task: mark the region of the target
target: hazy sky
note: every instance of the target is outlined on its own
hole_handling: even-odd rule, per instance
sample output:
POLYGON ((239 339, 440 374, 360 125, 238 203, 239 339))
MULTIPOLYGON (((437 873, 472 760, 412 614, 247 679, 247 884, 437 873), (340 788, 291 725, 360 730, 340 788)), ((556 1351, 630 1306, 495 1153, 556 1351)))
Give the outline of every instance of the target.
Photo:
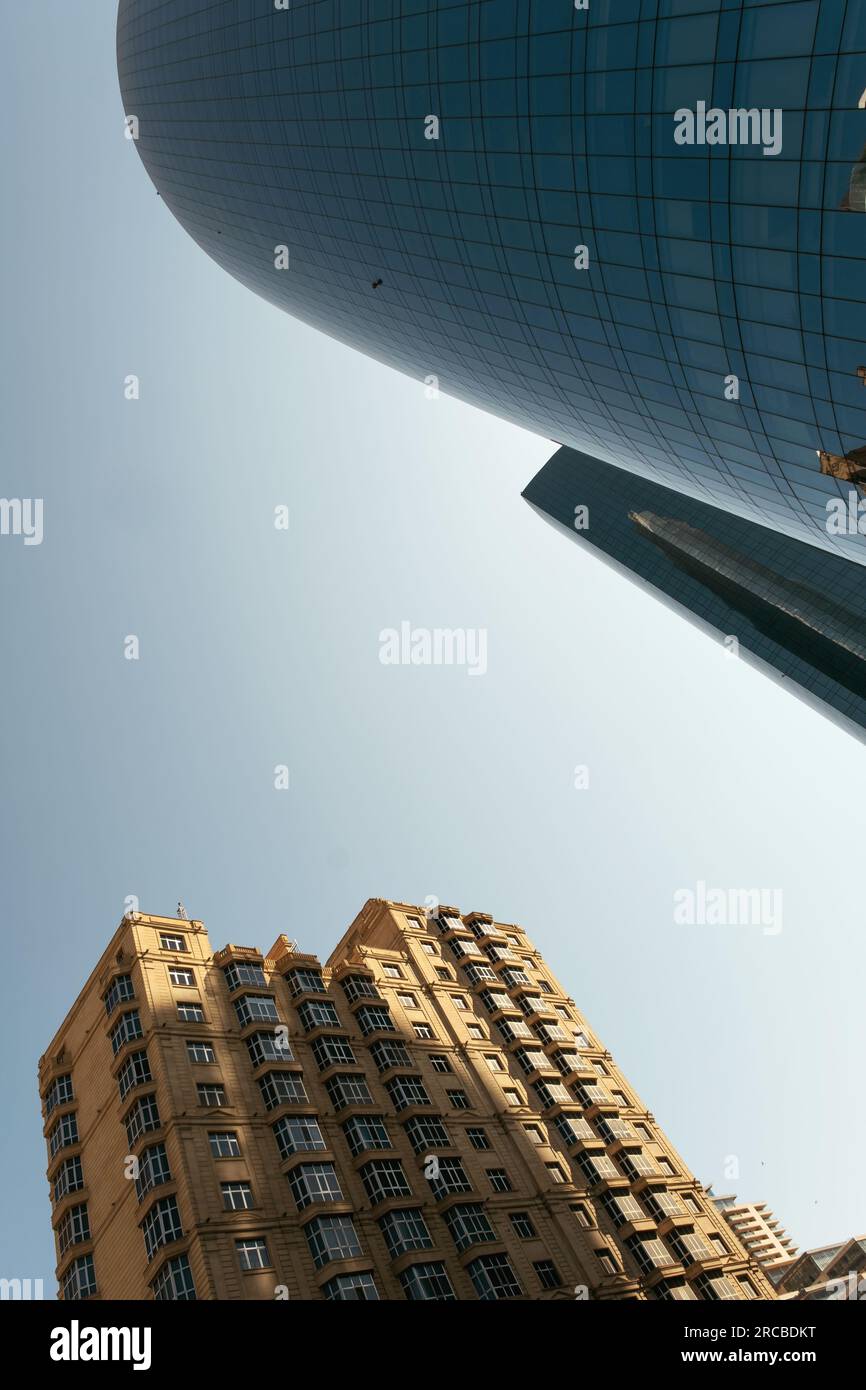
POLYGON ((522 923, 699 1178, 747 1199, 766 1199, 801 1247, 866 1232, 863 979, 865 906, 859 855, 866 749, 547 525, 519 495, 554 447, 367 360, 262 303, 206 259, 156 196, 123 129, 114 58, 114 0, 67 0, 67 4, 3 6, 2 124, 18 132, 5 169, 3 367, 3 496, 44 498, 44 543, 0 536, 4 716, 2 722, 3 1115, 2 1277, 51 1277, 54 1257, 35 1065, 135 893, 145 912, 172 913, 179 896, 219 946, 230 940, 267 947, 283 930, 324 958, 368 896, 440 900, 522 923), (379 632, 401 624, 487 630, 488 672, 380 664, 379 632), (783 930, 674 925, 673 894, 702 880, 711 886, 783 890, 783 930), (141 400, 124 400, 124 377, 140 376, 141 400), (290 767, 290 790, 274 790, 275 765, 290 767), (276 505, 290 507, 289 531, 273 529, 276 505), (140 661, 124 659, 126 636, 139 637, 140 661), (574 788, 576 765, 589 767, 589 789, 574 788))

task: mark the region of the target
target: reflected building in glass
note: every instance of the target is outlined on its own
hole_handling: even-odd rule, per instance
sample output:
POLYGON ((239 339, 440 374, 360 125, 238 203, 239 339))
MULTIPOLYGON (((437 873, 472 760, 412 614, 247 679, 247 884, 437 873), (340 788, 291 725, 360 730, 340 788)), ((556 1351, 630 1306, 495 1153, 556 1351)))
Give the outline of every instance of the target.
MULTIPOLYGON (((564 446, 526 495, 544 510, 577 505, 612 478, 624 528, 619 561, 631 569, 633 548, 674 563, 672 537, 628 519, 646 510, 725 542, 727 522, 739 522, 740 592, 784 550, 785 567, 857 623, 866 513, 866 7, 854 0, 610 0, 390 0, 293 0, 288 10, 261 0, 120 0, 117 58, 123 99, 140 154, 163 200, 199 244, 232 275, 278 306, 366 353, 564 446), (646 496, 645 484, 667 489, 678 505, 662 507, 646 496)), ((840 711, 847 699, 808 651, 814 626, 775 609, 773 642, 787 654, 787 622, 799 623, 794 679, 840 711)), ((703 586, 699 607, 723 601, 707 579, 692 553, 688 581, 703 586)), ((698 541, 680 532, 678 574, 698 541)), ((779 669, 787 662, 768 647, 759 654, 779 669)))

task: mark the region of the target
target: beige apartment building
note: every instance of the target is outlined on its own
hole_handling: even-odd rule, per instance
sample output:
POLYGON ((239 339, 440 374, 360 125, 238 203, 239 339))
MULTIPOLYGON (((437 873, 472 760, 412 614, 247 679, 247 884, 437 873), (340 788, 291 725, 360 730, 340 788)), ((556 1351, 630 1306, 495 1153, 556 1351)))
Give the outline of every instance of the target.
POLYGON ((740 1203, 734 1195, 723 1195, 713 1199, 714 1203, 743 1245, 767 1271, 790 1264, 796 1255, 796 1246, 766 1203, 740 1203))
POLYGON ((579 1299, 606 1300, 775 1298, 773 1286, 690 1171, 520 927, 441 906, 434 917, 409 904, 369 900, 324 965, 282 935, 269 950, 231 944, 214 953, 202 922, 132 913, 124 918, 39 1066, 61 1298, 72 1299, 579 1299))

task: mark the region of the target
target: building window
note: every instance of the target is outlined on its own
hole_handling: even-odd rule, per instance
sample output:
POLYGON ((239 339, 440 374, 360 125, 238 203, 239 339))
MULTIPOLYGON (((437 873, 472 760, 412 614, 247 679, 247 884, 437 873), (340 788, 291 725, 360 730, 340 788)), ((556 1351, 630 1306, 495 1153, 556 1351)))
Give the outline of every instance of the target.
POLYGON ((515 1107, 519 1107, 522 1103, 522 1099, 520 1094, 517 1090, 511 1089, 504 1089, 504 1095, 506 1100, 509 1105, 515 1107))
POLYGON ((186 1003, 182 1003, 177 1005, 178 1018, 180 1022, 189 1023, 204 1023, 205 1019, 202 1006, 198 1004, 186 1003))
POLYGON ((158 1129, 161 1124, 156 1098, 152 1093, 138 1099, 128 1113, 125 1120, 128 1142, 131 1148, 144 1133, 158 1129))
POLYGON ((528 976, 524 970, 514 967, 507 967, 501 971, 501 977, 508 988, 527 985, 531 983, 528 976))
POLYGON ((566 1087, 558 1082, 545 1083, 541 1082, 533 1082, 532 1088, 543 1108, 548 1109, 560 1104, 568 1103, 571 1097, 566 1087))
POLYGON ((321 1036, 314 1041, 312 1047, 313 1054, 320 1070, 323 1071, 334 1065, 340 1064, 353 1066, 357 1064, 356 1057, 350 1044, 345 1040, 339 1037, 321 1036))
POLYGON ((455 1243, 457 1252, 461 1253, 474 1244, 495 1241, 497 1237, 480 1204, 468 1204, 453 1207, 443 1213, 443 1218, 455 1243))
POLYGON ((245 1210, 252 1209, 254 1204, 251 1186, 246 1180, 220 1183, 224 1209, 228 1211, 245 1210))
POLYGON ((496 1021, 495 1027, 507 1044, 520 1038, 532 1039, 532 1033, 529 1027, 523 1020, 507 1019, 501 1019, 496 1021))
POLYGON ((468 1127, 466 1131, 466 1135, 473 1147, 477 1150, 482 1151, 490 1149, 490 1145, 485 1129, 478 1127, 468 1127))
POLYGON ((94 1296, 97 1292, 97 1287, 94 1269, 94 1263, 92 1254, 87 1254, 76 1259, 70 1266, 62 1280, 62 1296, 64 1301, 78 1301, 94 1296))
POLYGON ((560 1166, 555 1163, 550 1163, 545 1165, 552 1181, 555 1184, 563 1184, 568 1180, 560 1166))
POLYGON ((242 1271, 256 1271, 271 1268, 271 1261, 266 1241, 262 1238, 251 1237, 241 1240, 235 1240, 235 1247, 237 1252, 239 1265, 242 1271))
POLYGON ((533 1145, 540 1146, 546 1144, 546 1136, 541 1129, 533 1125, 528 1125, 525 1130, 528 1138, 533 1145))
POLYGON ((542 1288, 549 1289, 560 1287, 562 1282, 558 1271, 554 1263, 550 1260, 533 1261, 533 1266, 542 1288))
POLYGON ((48 1143, 49 1155, 52 1160, 63 1147, 72 1146, 79 1142, 77 1118, 74 1112, 59 1118, 48 1134, 48 1143))
POLYGON ((116 976, 104 997, 104 1003, 107 1017, 111 1015, 118 1003, 134 998, 134 990, 131 975, 116 976))
POLYGON ((445 1127, 438 1116, 425 1116, 414 1117, 406 1121, 404 1128, 415 1153, 419 1154, 430 1148, 451 1147, 451 1139, 445 1127))
POLYGON ((436 967, 436 973, 439 979, 444 981, 448 981, 452 979, 451 973, 447 967, 436 967))
POLYGON ((234 1008, 240 1027, 243 1028, 254 1022, 263 1021, 275 1023, 279 1022, 279 1018, 274 997, 270 995, 243 995, 233 1001, 234 1008))
POLYGON ((247 1037, 246 1042, 252 1066, 256 1068, 269 1062, 294 1062, 294 1055, 288 1040, 283 1033, 258 1032, 247 1037))
POLYGON ((429 1180, 431 1190, 437 1200, 454 1193, 471 1192, 472 1186, 460 1160, 455 1158, 442 1158, 439 1162, 439 1169, 438 1176, 429 1180))
POLYGON ((195 1287, 187 1255, 183 1254, 166 1261, 151 1284, 154 1301, 194 1301, 196 1297, 195 1287))
POLYGON ((344 978, 340 983, 349 1003, 353 1003, 360 999, 371 999, 380 1000, 381 996, 373 981, 365 976, 353 975, 344 978))
POLYGON ((177 987, 195 987, 195 978, 193 970, 187 968, 173 967, 169 967, 168 972, 169 980, 172 986, 177 987))
POLYGON ((645 1218, 645 1213, 635 1198, 629 1194, 606 1192, 601 1197, 602 1204, 613 1224, 618 1229, 626 1223, 645 1218))
POLYGON ((211 1154, 214 1159, 232 1158, 239 1157, 241 1152, 236 1132, 209 1132, 209 1139, 211 1154))
POLYGON ((362 1251, 351 1217, 343 1215, 317 1217, 303 1229, 316 1268, 319 1269, 332 1260, 341 1260, 361 1257, 362 1251))
POLYGON ((485 1054, 485 1062, 491 1072, 498 1073, 505 1071, 506 1069, 500 1057, 496 1055, 485 1054))
POLYGON ((476 984, 484 981, 495 981, 497 977, 490 966, 471 963, 463 964, 463 967, 466 979, 472 984, 476 984))
POLYGON ((45 1104, 46 1118, 48 1118, 56 1107, 70 1103, 74 1100, 72 1077, 70 1073, 56 1077, 45 1096, 45 1104))
POLYGON ((514 1053, 515 1059, 525 1074, 529 1075, 534 1071, 547 1071, 551 1068, 549 1061, 543 1051, 537 1048, 525 1047, 521 1046, 514 1053))
POLYGON ((391 964, 385 964, 383 968, 385 976, 391 979, 395 979, 399 980, 404 978, 402 972, 398 966, 391 964))
POLYGON ((410 1209, 397 1209, 388 1213, 379 1220, 379 1224, 390 1255, 393 1260, 411 1250, 432 1248, 433 1242, 421 1211, 410 1209))
POLYGON ((224 971, 225 980, 230 993, 244 985, 260 988, 267 988, 267 981, 262 966, 256 962, 232 962, 224 971))
POLYGON ((168 951, 183 952, 187 950, 185 938, 179 934, 173 934, 159 933, 160 949, 168 951))
POLYGON ((76 1155, 65 1160, 58 1171, 53 1188, 53 1201, 56 1203, 71 1192, 79 1190, 84 1186, 82 1163, 80 1156, 76 1155))
POLYGON ((214 1063, 216 1059, 213 1047, 208 1043, 203 1041, 187 1040, 186 1045, 189 1061, 192 1063, 214 1063))
POLYGON ((702 1236, 694 1231, 690 1232, 672 1231, 668 1237, 672 1248, 676 1253, 677 1258, 686 1266, 699 1262, 704 1262, 717 1257, 718 1252, 713 1249, 702 1236))
POLYGON ((435 956, 437 953, 436 949, 433 944, 427 941, 421 941, 420 945, 422 950, 429 956, 435 956))
POLYGON ((198 1105, 204 1107, 218 1108, 227 1105, 226 1093, 223 1084, 213 1083, 198 1083, 197 1087, 198 1105))
POLYGON ((336 1111, 351 1105, 373 1105, 373 1099, 366 1081, 363 1076, 350 1073, 339 1073, 325 1082, 325 1088, 336 1111))
POLYGON ((385 1088, 396 1110, 399 1111, 410 1106, 430 1106, 432 1102, 420 1078, 416 1076, 407 1076, 399 1075, 385 1083, 385 1088))
POLYGON ((340 1028, 339 1016, 333 1003, 328 1000, 322 1001, 307 1001, 299 1006, 297 1010, 299 1019, 305 1032, 310 1032, 319 1027, 340 1028))
POLYGON ((355 1116, 344 1123, 342 1129, 352 1155, 356 1157, 365 1150, 390 1149, 392 1145, 388 1131, 381 1115, 355 1116))
POLYGON ((596 1255, 602 1267, 606 1274, 615 1274, 619 1271, 616 1262, 611 1254, 608 1252, 595 1251, 596 1255))
POLYGON ((474 1040, 482 1040, 486 1037, 481 1027, 474 1025, 467 1025, 467 1034, 474 1040))
POLYGON ((738 1299, 738 1292, 732 1281, 725 1275, 718 1273, 701 1275, 695 1282, 695 1286, 706 1300, 731 1300, 738 1299))
POLYGON ((429 1059, 434 1070, 438 1073, 451 1073, 453 1069, 447 1057, 441 1054, 431 1054, 429 1059))
POLYGON ((302 1210, 313 1202, 332 1202, 345 1200, 342 1192, 335 1168, 331 1163, 302 1164, 288 1174, 289 1184, 298 1209, 302 1210))
POLYGON ((296 1072, 287 1071, 270 1071, 259 1078, 257 1083, 267 1110, 271 1110, 283 1104, 308 1104, 308 1095, 301 1074, 296 1072))
POLYGON ((461 1011, 466 1011, 468 1008, 467 1000, 464 996, 455 994, 451 996, 455 1008, 461 1011))
POLYGON ((399 1278, 407 1299, 411 1301, 456 1301, 456 1296, 443 1263, 428 1263, 411 1266, 400 1274, 399 1278))
POLYGON ((368 1036, 375 1032, 396 1032, 396 1028, 386 1008, 382 1006, 365 1006, 358 1009, 355 1016, 363 1036, 368 1036))
POLYGON ((506 1170, 499 1168, 486 1170, 487 1176, 493 1190, 499 1192, 507 1192, 512 1190, 512 1186, 508 1177, 506 1170))
POLYGON ((592 1230, 592 1217, 589 1213, 588 1208, 581 1204, 581 1202, 575 1202, 569 1207, 569 1211, 573 1212, 579 1226, 584 1227, 584 1230, 592 1230))
POLYGON ((412 1066, 412 1058, 406 1046, 401 1042, 386 1040, 379 1040, 370 1045, 369 1052, 380 1072, 399 1066, 408 1068, 412 1066))
POLYGON ((505 1254, 492 1253, 478 1258, 467 1265, 467 1270, 480 1301, 490 1301, 522 1296, 523 1291, 505 1254))
POLYGON ((326 993, 322 977, 319 972, 306 969, 297 969, 286 973, 285 979, 294 998, 304 993, 326 993))
POLYGON ((625 1245, 632 1256, 641 1274, 650 1275, 660 1269, 677 1263, 660 1239, 653 1237, 643 1238, 637 1235, 626 1238, 625 1245))
POLYGON ((171 1196, 158 1201, 150 1209, 141 1224, 148 1261, 152 1259, 157 1250, 165 1245, 182 1238, 183 1230, 175 1197, 171 1196))
POLYGON ((358 1273, 338 1276, 323 1285, 322 1291, 326 1299, 332 1301, 379 1301, 379 1294, 371 1272, 358 1273))
POLYGON ((397 992, 397 998, 402 1007, 409 1009, 417 1009, 417 999, 412 993, 404 992, 397 992))
POLYGON ((426 1024, 413 1024, 416 1037, 421 1040, 433 1040, 434 1034, 430 1026, 426 1024))
POLYGON ((309 1117, 284 1116, 274 1123, 273 1130, 280 1154, 283 1160, 298 1152, 322 1151, 327 1147, 317 1121, 309 1117))
POLYGON ((411 1190, 400 1162, 396 1160, 375 1160, 362 1167, 359 1171, 366 1191, 372 1205, 391 1198, 411 1196, 411 1190))
POLYGON ((446 1091, 449 1102, 454 1109, 461 1110, 465 1110, 471 1108, 467 1094, 461 1089, 458 1088, 446 1091))
POLYGON ((59 1255, 61 1260, 69 1248, 75 1244, 82 1243, 90 1239, 90 1231, 87 1204, 85 1203, 67 1209, 57 1228, 57 1239, 59 1255))
POLYGON ((581 1117, 571 1113, 557 1115, 553 1121, 555 1127, 566 1144, 570 1146, 582 1139, 592 1139, 597 1137, 588 1122, 581 1117))
POLYGON ((110 1038, 113 1054, 116 1056, 125 1044, 133 1040, 140 1039, 143 1035, 143 1031, 138 1010, 133 1010, 121 1016, 110 1034, 110 1038))
POLYGON ((508 1215, 515 1233, 519 1239, 530 1239, 536 1237, 537 1233, 535 1228, 527 1212, 514 1212, 508 1215))
POLYGON ((171 1173, 165 1145, 160 1143, 143 1150, 139 1164, 138 1175, 135 1181, 137 1195, 139 1202, 154 1188, 171 1180, 171 1173))
POLYGON ((131 1090, 140 1085, 153 1082, 153 1078, 150 1069, 146 1051, 143 1050, 132 1054, 127 1058, 117 1076, 120 1097, 121 1102, 131 1090))

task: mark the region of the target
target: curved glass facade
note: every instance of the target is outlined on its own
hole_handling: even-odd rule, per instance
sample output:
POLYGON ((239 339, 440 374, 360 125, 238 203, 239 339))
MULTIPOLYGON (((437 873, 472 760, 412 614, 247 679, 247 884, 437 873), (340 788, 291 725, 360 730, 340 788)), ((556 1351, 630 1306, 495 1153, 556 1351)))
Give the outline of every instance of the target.
POLYGON ((828 500, 866 496, 866 114, 866 4, 859 0, 592 0, 579 10, 575 0, 293 0, 282 10, 272 0, 120 0, 117 58, 125 111, 138 120, 137 147, 159 193, 188 231, 226 270, 270 301, 370 355, 575 449, 778 531, 866 563, 866 538, 856 527, 828 528, 828 500))

